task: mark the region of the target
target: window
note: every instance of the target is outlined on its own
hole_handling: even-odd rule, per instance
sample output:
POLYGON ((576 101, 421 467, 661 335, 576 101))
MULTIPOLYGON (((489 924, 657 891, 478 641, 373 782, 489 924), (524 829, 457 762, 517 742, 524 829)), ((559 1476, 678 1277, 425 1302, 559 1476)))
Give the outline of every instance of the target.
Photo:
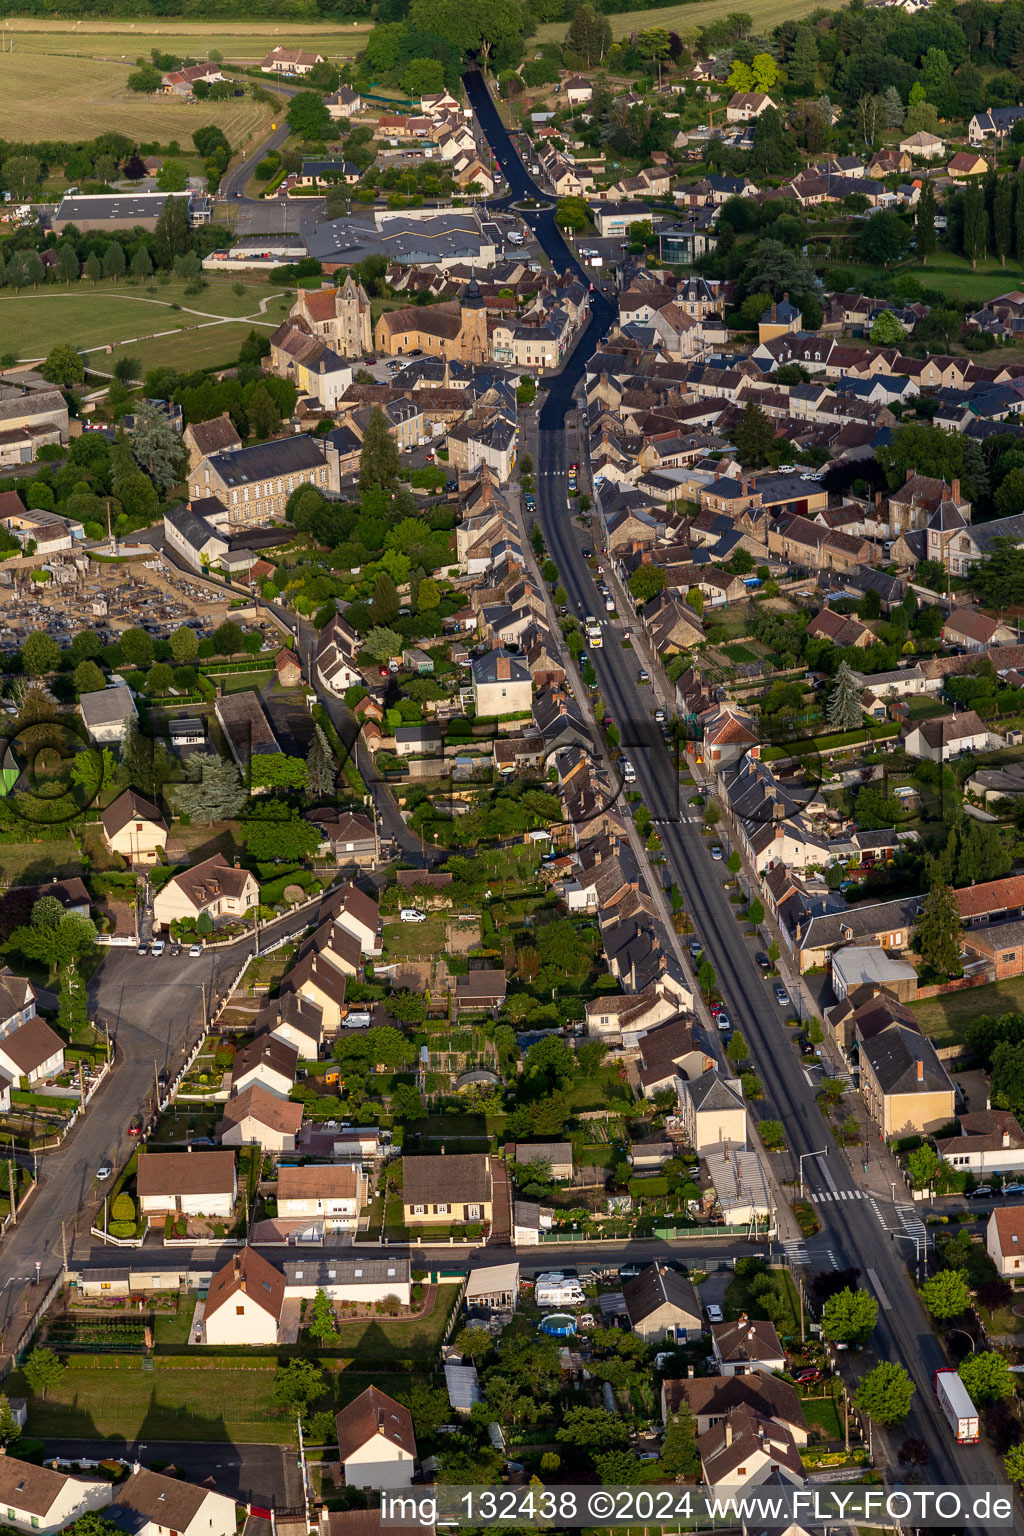
POLYGON ((426 1207, 423 1205, 413 1205, 412 1209, 414 1215, 421 1215, 426 1214, 426 1207))
POLYGON ((450 1213, 450 1206, 446 1203, 440 1203, 435 1206, 435 1213, 441 1215, 446 1215, 450 1213))
POLYGON ((472 1204, 467 1207, 467 1215, 468 1219, 473 1220, 479 1219, 482 1213, 480 1204, 472 1204))
POLYGON ((236 1305, 235 1312, 237 1316, 244 1316, 245 1312, 244 1305, 236 1305))

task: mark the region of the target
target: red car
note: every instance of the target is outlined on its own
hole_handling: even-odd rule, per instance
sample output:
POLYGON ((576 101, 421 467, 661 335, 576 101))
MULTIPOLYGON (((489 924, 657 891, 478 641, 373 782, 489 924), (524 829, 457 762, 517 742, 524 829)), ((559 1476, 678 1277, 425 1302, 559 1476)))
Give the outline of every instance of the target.
POLYGON ((796 1383, 801 1384, 813 1384, 821 1380, 821 1374, 818 1368, 812 1366, 803 1368, 793 1373, 793 1378, 796 1383))
POLYGON ((130 1135, 135 1136, 141 1135, 142 1131, 142 1122, 141 1117, 136 1116, 130 1124, 128 1130, 130 1135))

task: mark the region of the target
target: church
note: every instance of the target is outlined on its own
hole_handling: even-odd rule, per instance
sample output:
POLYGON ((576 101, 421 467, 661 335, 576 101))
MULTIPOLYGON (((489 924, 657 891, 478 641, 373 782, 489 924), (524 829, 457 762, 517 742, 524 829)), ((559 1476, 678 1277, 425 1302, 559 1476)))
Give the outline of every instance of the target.
POLYGON ((475 277, 469 284, 460 303, 447 302, 424 307, 409 306, 383 313, 378 320, 375 330, 376 349, 381 355, 407 356, 413 353, 420 353, 452 361, 483 363, 489 360, 488 322, 485 301, 475 277))
POLYGON ((327 343, 338 356, 349 358, 368 355, 373 349, 371 302, 364 288, 349 274, 340 288, 327 283, 318 289, 300 290, 290 313, 292 319, 305 321, 313 335, 327 343))

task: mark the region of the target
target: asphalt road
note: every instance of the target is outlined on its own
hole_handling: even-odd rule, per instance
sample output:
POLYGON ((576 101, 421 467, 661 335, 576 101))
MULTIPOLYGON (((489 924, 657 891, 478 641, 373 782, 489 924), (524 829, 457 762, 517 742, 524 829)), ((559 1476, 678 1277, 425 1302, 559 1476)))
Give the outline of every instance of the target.
MULTIPOLYGON (((924 1439, 932 1453, 931 1465, 921 1477, 945 1486, 961 1484, 992 1486, 1006 1479, 987 1446, 958 1447, 932 1393, 932 1371, 947 1363, 912 1284, 899 1249, 913 1251, 910 1243, 895 1241, 892 1208, 862 1198, 840 1156, 786 1032, 783 1018, 753 960, 753 946, 737 941, 737 916, 712 865, 698 822, 681 799, 678 771, 651 717, 651 690, 637 681, 637 653, 623 649, 612 631, 612 644, 590 652, 605 705, 621 731, 623 746, 636 771, 636 785, 659 827, 669 877, 679 884, 684 903, 716 972, 726 1006, 748 1042, 766 1093, 766 1112, 784 1120, 791 1159, 829 1149, 832 1158, 810 1156, 803 1165, 808 1191, 824 1197, 816 1205, 823 1233, 815 1247, 839 1268, 856 1267, 880 1306, 870 1357, 904 1362, 917 1387, 907 1423, 892 1435, 897 1447, 907 1435, 924 1439)), ((593 294, 592 319, 561 374, 552 380, 540 413, 537 464, 537 515, 572 610, 600 614, 604 607, 574 532, 567 504, 565 417, 574 404, 573 392, 614 313, 604 295, 593 294)), ((464 76, 469 99, 516 197, 537 196, 478 71, 464 76)), ((547 211, 526 216, 555 268, 583 275, 547 211)))
MULTIPOLYGON (((205 951, 201 958, 140 956, 132 949, 110 949, 89 984, 90 1012, 97 1021, 107 1023, 117 1052, 115 1068, 98 1090, 83 1117, 60 1149, 39 1156, 39 1185, 18 1220, 3 1239, 0 1290, 0 1340, 8 1331, 12 1316, 25 1311, 26 1284, 39 1274, 44 1282, 61 1268, 64 1244, 71 1256, 77 1233, 86 1234, 113 1178, 100 1186, 95 1175, 103 1161, 118 1169, 135 1145, 127 1130, 135 1114, 153 1105, 157 1072, 166 1069, 173 1078, 203 1027, 203 985, 208 1010, 224 995, 255 941, 205 951)), ((261 947, 282 935, 304 930, 317 909, 309 908, 310 916, 290 914, 260 928, 261 947)))
POLYGON ((209 1479, 218 1492, 243 1504, 251 1503, 264 1508, 300 1510, 303 1504, 301 1477, 294 1448, 273 1444, 223 1444, 192 1442, 127 1441, 113 1437, 103 1440, 48 1439, 45 1443, 47 1455, 72 1460, 99 1460, 105 1457, 137 1459, 144 1465, 160 1462, 175 1466, 185 1479, 195 1484, 205 1484, 209 1479))
MULTIPOLYGON (((223 178, 216 194, 218 199, 237 201, 242 199, 245 188, 257 165, 267 158, 269 152, 281 148, 288 139, 290 130, 285 117, 288 105, 285 100, 276 117, 277 126, 267 138, 237 164, 229 169, 223 178)), ((289 87, 277 82, 268 81, 267 88, 284 98, 289 98, 297 94, 302 87, 289 87)), ((245 199, 246 202, 256 202, 256 199, 245 199)))

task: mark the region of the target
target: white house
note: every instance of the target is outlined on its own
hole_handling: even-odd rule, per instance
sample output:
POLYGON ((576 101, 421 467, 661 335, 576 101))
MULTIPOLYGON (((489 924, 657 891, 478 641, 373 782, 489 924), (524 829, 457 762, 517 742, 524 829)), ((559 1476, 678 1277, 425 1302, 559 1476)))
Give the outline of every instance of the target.
POLYGON ((415 1438, 410 1410, 371 1385, 335 1417, 341 1462, 347 1486, 379 1489, 411 1486, 417 1457, 415 1438))
POLYGON ((219 1130, 221 1145, 227 1147, 255 1144, 270 1152, 291 1152, 295 1150, 296 1138, 302 1123, 303 1105, 278 1096, 254 1081, 249 1087, 226 1102, 219 1130))
POLYGON ((105 844, 110 852, 121 855, 132 864, 146 864, 155 862, 166 846, 168 827, 160 809, 153 803, 129 788, 116 798, 101 814, 100 820, 105 844))
POLYGON ((168 927, 173 920, 197 920, 204 912, 214 921, 221 918, 242 917, 258 904, 260 886, 251 872, 228 863, 223 854, 219 853, 201 863, 174 876, 155 895, 153 905, 155 925, 168 927))
POLYGON ((907 755, 941 763, 968 753, 985 752, 1000 744, 1001 738, 989 730, 973 710, 965 710, 952 715, 923 721, 908 731, 903 743, 907 755))
POLYGON ((785 1370, 786 1364, 785 1352, 773 1323, 766 1320, 752 1320, 743 1314, 737 1321, 713 1324, 711 1328, 713 1354, 722 1376, 743 1375, 754 1371, 773 1372, 785 1370))
POLYGON ((209 1345, 275 1345, 278 1341, 278 1333, 285 1294, 285 1275, 252 1249, 246 1246, 234 1255, 211 1279, 203 1316, 204 1342, 209 1345))
POLYGON ((281 1167, 278 1173, 277 1206, 279 1218, 286 1220, 308 1219, 329 1232, 355 1232, 365 1196, 365 1179, 360 1167, 351 1164, 312 1164, 300 1167, 281 1167))
POLYGON ((79 709, 91 740, 96 744, 119 744, 123 739, 128 719, 138 715, 131 690, 125 685, 115 685, 104 689, 82 694, 79 698, 79 709))
POLYGON ((372 1303, 394 1297, 403 1305, 409 1306, 411 1293, 411 1268, 409 1259, 388 1253, 386 1257, 328 1258, 310 1257, 284 1263, 287 1298, 296 1297, 311 1300, 321 1288, 331 1301, 353 1301, 361 1304, 372 1303))
POLYGON ((760 1414, 747 1404, 740 1404, 698 1438, 698 1447, 704 1479, 709 1493, 716 1496, 754 1488, 769 1481, 776 1485, 802 1486, 806 1478, 798 1447, 788 1427, 760 1414))
POLYGON ((941 1157, 957 1170, 968 1170, 982 1180, 990 1173, 1003 1174, 1024 1171, 1024 1132, 1013 1113, 1003 1110, 988 1110, 961 1115, 959 1119, 959 1135, 936 1140, 936 1149, 941 1157))
POLYGON ((122 1527, 127 1536, 184 1536, 235 1536, 237 1526, 235 1501, 223 1494, 139 1467, 121 1484, 106 1516, 122 1527))
POLYGON ((233 1064, 232 1089, 234 1095, 257 1083, 269 1092, 283 1099, 288 1098, 294 1085, 299 1054, 293 1046, 269 1035, 259 1035, 236 1053, 233 1064))
POLYGON ((688 1143, 699 1156, 727 1148, 746 1149, 746 1106, 738 1084, 715 1071, 708 1071, 695 1079, 682 1082, 679 1088, 680 1110, 688 1143))
POLYGON ((380 923, 378 902, 354 884, 349 883, 331 892, 322 903, 320 909, 320 922, 332 920, 359 941, 361 952, 365 955, 379 954, 381 950, 381 941, 378 934, 380 923))
POLYGON ((73 1477, 47 1467, 37 1466, 3 1454, 0 1458, 0 1506, 5 1524, 16 1529, 38 1533, 59 1532, 88 1511, 101 1509, 109 1504, 113 1490, 108 1480, 73 1477))
POLYGON ((139 1156, 136 1181, 140 1212, 145 1216, 173 1213, 229 1219, 233 1214, 237 1191, 235 1156, 230 1149, 179 1153, 144 1153, 139 1156))
POLYGON ((62 1072, 64 1062, 64 1043, 39 1016, 34 1016, 0 1040, 0 1071, 17 1084, 21 1078, 25 1078, 32 1084, 51 1078, 62 1072))
POLYGON ((1000 1276, 1013 1279, 1024 1275, 1024 1206, 1011 1206, 993 1209, 986 1228, 986 1248, 995 1265, 1000 1276))

